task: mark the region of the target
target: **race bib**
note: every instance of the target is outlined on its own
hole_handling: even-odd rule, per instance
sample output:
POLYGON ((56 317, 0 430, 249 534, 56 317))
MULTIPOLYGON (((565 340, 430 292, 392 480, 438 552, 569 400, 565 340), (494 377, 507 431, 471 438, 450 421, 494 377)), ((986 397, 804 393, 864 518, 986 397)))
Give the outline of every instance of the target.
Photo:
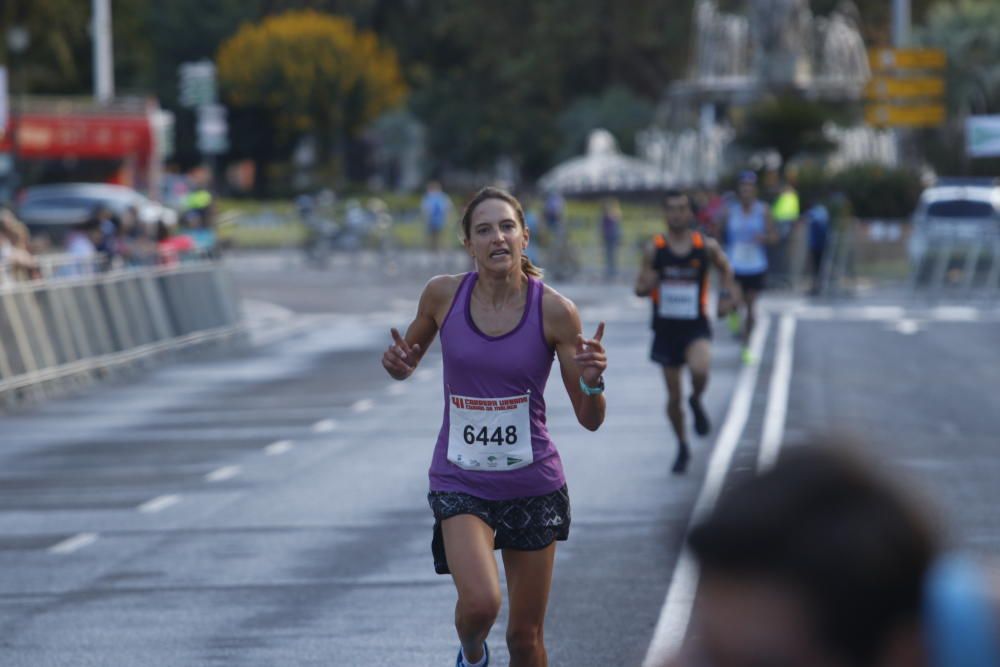
POLYGON ((733 254, 731 261, 734 267, 755 267, 760 263, 762 250, 758 245, 752 243, 738 242, 733 245, 733 254))
POLYGON ((699 318, 699 289, 697 283, 685 282, 663 281, 660 286, 658 313, 661 318, 693 320, 699 318))
POLYGON ((447 459, 462 469, 489 472, 500 472, 514 470, 531 464, 533 460, 529 407, 531 394, 502 398, 487 398, 469 397, 449 394, 450 427, 447 459))

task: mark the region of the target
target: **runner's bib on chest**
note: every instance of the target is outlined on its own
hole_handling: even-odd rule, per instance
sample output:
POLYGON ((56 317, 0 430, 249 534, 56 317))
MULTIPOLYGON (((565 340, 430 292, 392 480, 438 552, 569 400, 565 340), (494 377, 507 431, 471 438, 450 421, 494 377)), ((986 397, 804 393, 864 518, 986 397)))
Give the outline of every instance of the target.
POLYGON ((691 320, 699 318, 699 288, 698 283, 678 281, 662 281, 660 287, 658 313, 659 317, 670 319, 685 319, 691 320))
POLYGON ((760 246, 754 243, 738 242, 733 245, 732 265, 737 268, 757 266, 760 263, 762 250, 760 246))
POLYGON ((487 472, 500 472, 514 470, 532 464, 533 458, 529 406, 530 394, 503 398, 484 398, 449 395, 449 414, 450 424, 447 459, 463 469, 487 472))

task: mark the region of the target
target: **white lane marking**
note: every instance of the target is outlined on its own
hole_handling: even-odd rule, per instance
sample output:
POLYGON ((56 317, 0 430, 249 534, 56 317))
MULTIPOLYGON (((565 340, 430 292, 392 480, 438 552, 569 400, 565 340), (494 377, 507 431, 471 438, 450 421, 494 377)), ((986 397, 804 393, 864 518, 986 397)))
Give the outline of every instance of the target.
MULTIPOLYGON (((740 372, 726 418, 716 440, 709 463, 707 473, 697 499, 690 523, 694 524, 711 510, 721 490, 728 469, 749 415, 760 364, 743 366, 740 372)), ((677 564, 649 647, 642 667, 661 667, 675 654, 682 644, 690 618, 699 576, 698 564, 685 546, 682 551, 677 564)), ((751 353, 757 360, 761 358, 770 325, 770 317, 763 317, 755 328, 751 342, 751 353)))
POLYGON ((834 308, 826 306, 808 306, 798 310, 796 313, 800 318, 805 319, 827 320, 834 319, 837 314, 834 308))
POLYGON ((931 309, 931 318, 944 321, 977 321, 981 318, 978 310, 972 307, 964 306, 938 306, 931 309))
POLYGON ((912 335, 916 333, 920 330, 920 326, 918 322, 914 320, 905 318, 893 323, 890 327, 890 329, 904 335, 912 335))
POLYGON ((905 311, 902 307, 896 306, 865 306, 861 308, 861 314, 863 319, 876 320, 888 320, 899 319, 905 315, 905 311))
POLYGON ((407 390, 406 385, 402 382, 397 382, 392 383, 388 386, 386 392, 391 396, 398 396, 404 394, 407 390))
POLYGON ((337 428, 337 422, 332 419, 325 419, 314 423, 311 429, 313 433, 326 433, 331 432, 337 428))
POLYGON ((218 482, 230 479, 240 474, 242 468, 238 465, 231 465, 229 466, 224 466, 209 473, 205 476, 205 480, 209 482, 218 482))
POLYGON ((163 495, 150 500, 137 507, 140 512, 149 513, 159 512, 180 502, 180 495, 163 495))
POLYGON ((757 471, 764 471, 773 466, 781 446, 787 413, 789 390, 792 372, 796 319, 791 315, 786 314, 781 317, 776 345, 775 359, 772 372, 757 465, 757 471))
POLYGON ((288 440, 282 440, 273 443, 264 448, 265 453, 270 456, 274 456, 284 454, 294 447, 292 441, 288 440))
POLYGON ((360 399, 351 406, 351 411, 357 414, 360 414, 369 411, 374 408, 375 402, 371 399, 360 399))
POLYGON ((64 540, 48 548, 48 552, 54 554, 68 554, 85 547, 96 541, 98 537, 98 533, 81 533, 64 540))

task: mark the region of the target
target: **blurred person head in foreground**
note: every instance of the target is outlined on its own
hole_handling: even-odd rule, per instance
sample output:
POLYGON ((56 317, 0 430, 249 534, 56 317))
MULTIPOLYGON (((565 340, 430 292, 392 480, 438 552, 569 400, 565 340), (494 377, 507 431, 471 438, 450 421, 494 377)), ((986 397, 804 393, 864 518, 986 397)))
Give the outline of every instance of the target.
POLYGON ((693 528, 688 541, 701 568, 702 576, 689 639, 674 664, 709 667, 986 667, 1000 664, 997 641, 1000 615, 984 572, 968 558, 944 552, 942 542, 920 506, 900 493, 862 460, 828 443, 787 449, 772 469, 729 490, 705 521, 693 528))

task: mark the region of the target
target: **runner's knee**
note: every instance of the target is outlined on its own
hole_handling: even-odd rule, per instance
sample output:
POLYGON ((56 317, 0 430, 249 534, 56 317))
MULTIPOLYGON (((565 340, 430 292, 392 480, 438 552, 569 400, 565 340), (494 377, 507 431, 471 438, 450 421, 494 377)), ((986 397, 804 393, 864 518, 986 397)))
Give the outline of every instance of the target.
POLYGON ((531 624, 519 624, 510 626, 507 631, 506 638, 509 651, 512 656, 534 656, 543 646, 542 626, 531 624))
POLYGON ((490 628, 499 614, 502 601, 498 593, 484 591, 460 596, 458 607, 459 621, 463 624, 477 628, 490 628))

